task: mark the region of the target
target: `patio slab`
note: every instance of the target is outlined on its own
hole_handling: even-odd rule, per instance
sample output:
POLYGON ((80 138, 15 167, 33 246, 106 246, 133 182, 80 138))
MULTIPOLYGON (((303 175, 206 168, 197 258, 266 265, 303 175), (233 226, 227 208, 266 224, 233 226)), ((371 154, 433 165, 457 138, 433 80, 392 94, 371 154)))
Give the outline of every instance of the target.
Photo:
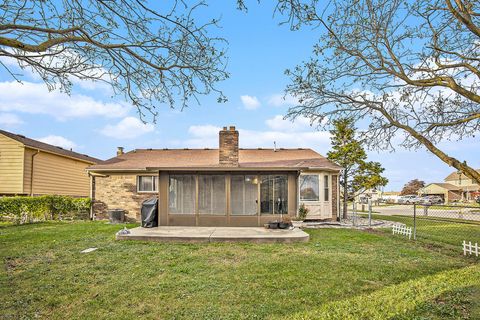
POLYGON ((131 234, 116 234, 116 240, 135 240, 165 242, 247 242, 264 243, 281 242, 285 243, 300 242, 307 242, 309 239, 309 235, 300 229, 296 228, 289 230, 275 230, 258 227, 190 227, 168 226, 163 226, 154 228, 146 228, 138 227, 129 230, 131 234))

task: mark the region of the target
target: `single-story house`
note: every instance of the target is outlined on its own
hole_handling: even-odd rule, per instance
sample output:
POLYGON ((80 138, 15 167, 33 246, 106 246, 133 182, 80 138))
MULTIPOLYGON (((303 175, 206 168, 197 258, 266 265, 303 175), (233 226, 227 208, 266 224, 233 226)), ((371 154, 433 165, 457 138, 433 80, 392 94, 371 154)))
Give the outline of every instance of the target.
POLYGON ((82 154, 28 138, 22 135, 0 130, 0 196, 25 195, 43 195, 50 194, 65 195, 77 197, 90 197, 90 179, 85 169, 91 165, 101 163, 101 160, 82 154))
POLYGON ((442 198, 446 203, 455 201, 459 201, 461 198, 461 192, 460 187, 454 185, 449 183, 431 183, 419 190, 419 194, 426 196, 438 196, 442 198))
POLYGON ((310 210, 308 218, 329 220, 336 219, 339 206, 339 175, 341 167, 310 149, 262 149, 239 149, 239 133, 233 126, 228 129, 224 127, 219 133, 219 149, 138 149, 124 153, 120 147, 117 156, 100 164, 90 166, 87 170, 92 177, 93 215, 97 218, 105 218, 109 209, 124 209, 129 219, 140 220, 141 203, 148 198, 159 197, 159 225, 180 226, 258 226, 284 215, 295 216, 302 202, 310 210))
POLYGON ((431 183, 418 191, 422 195, 436 195, 442 197, 446 202, 461 201, 472 201, 478 196, 480 196, 480 185, 473 180, 462 173, 457 171, 451 173, 444 179, 445 183, 431 183))

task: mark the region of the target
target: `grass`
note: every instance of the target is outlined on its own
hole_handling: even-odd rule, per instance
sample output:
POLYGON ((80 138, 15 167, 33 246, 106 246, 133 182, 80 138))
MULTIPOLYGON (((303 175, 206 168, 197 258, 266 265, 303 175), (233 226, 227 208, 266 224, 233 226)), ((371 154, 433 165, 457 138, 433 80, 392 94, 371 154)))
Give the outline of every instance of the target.
MULTIPOLYGON (((430 216, 426 217, 427 216, 417 216, 416 228, 417 232, 417 240, 422 242, 425 244, 433 245, 443 250, 451 250, 456 251, 461 247, 464 240, 474 242, 476 241, 480 243, 480 221, 465 220, 430 216)), ((372 218, 399 222, 405 224, 410 227, 413 227, 413 217, 409 216, 382 215, 374 214, 372 218)), ((388 233, 392 230, 384 230, 388 233)))
POLYGON ((308 243, 290 244, 169 244, 114 240, 114 233, 120 228, 100 222, 49 222, 22 226, 0 225, 0 257, 3 263, 0 273, 0 319, 130 319, 138 317, 146 319, 359 319, 478 319, 480 315, 480 267, 476 259, 462 257, 458 252, 442 251, 381 232, 370 232, 342 229, 325 229, 309 230, 312 239, 308 243), (87 247, 99 247, 97 251, 87 254, 79 253, 87 247))

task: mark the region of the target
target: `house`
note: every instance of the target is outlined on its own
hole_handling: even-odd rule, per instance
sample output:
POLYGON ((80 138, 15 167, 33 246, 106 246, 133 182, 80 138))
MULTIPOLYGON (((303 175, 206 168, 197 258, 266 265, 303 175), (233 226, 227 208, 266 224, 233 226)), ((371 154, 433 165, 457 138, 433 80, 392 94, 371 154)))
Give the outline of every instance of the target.
POLYGON ((296 216, 300 203, 305 204, 310 210, 308 218, 315 219, 337 219, 339 195, 338 179, 341 168, 311 149, 239 149, 239 133, 233 126, 228 129, 224 127, 219 133, 219 149, 138 149, 125 153, 119 148, 117 156, 100 164, 90 166, 87 170, 94 178, 92 185, 92 193, 94 197, 93 212, 96 218, 104 218, 109 209, 125 209, 129 219, 139 220, 141 204, 144 200, 153 197, 159 197, 159 225, 190 226, 260 226, 267 222, 285 215, 296 216))
POLYGON ((89 166, 103 161, 89 156, 31 139, 24 136, 0 130, 0 195, 37 195, 54 194, 78 197, 90 197, 90 179, 85 169, 89 166))
MULTIPOLYGON (((480 185, 476 183, 465 175, 459 172, 453 172, 444 179, 445 183, 431 183, 420 190, 421 195, 434 195, 441 196, 446 202, 463 201, 470 201, 474 200, 478 196, 480 196, 480 185)), ((476 171, 480 171, 480 169, 476 171)))

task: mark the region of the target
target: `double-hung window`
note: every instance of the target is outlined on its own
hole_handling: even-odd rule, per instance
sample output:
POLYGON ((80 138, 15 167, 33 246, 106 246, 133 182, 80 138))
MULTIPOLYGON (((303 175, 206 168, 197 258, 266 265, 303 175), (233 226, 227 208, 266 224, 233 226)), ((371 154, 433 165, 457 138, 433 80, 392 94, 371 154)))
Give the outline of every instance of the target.
POLYGON ((156 192, 158 191, 157 187, 158 183, 158 177, 156 176, 138 176, 137 179, 137 191, 140 192, 156 192))

